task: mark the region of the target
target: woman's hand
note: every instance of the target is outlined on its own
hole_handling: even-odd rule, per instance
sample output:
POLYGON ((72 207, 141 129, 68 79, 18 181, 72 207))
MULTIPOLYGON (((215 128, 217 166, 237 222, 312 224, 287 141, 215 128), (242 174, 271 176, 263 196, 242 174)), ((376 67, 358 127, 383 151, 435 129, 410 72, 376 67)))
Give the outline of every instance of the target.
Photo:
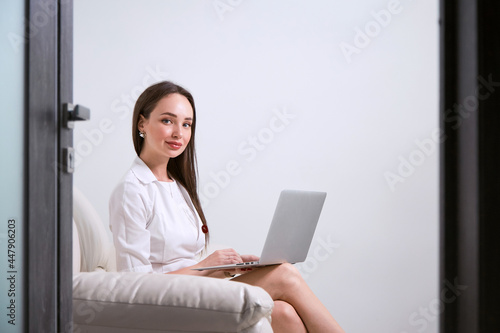
MULTIPOLYGON (((235 250, 230 248, 230 249, 217 250, 198 263, 195 267, 206 267, 224 265, 228 265, 259 260, 259 257, 252 255, 239 255, 235 250)), ((227 272, 232 275, 237 274, 242 274, 252 270, 252 268, 243 268, 239 269, 229 269, 217 270, 220 272, 227 272)), ((211 273, 215 273, 218 271, 214 271, 211 273)))
POLYGON ((258 261, 260 258, 258 256, 252 255, 241 255, 241 257, 244 263, 245 262, 258 261))
POLYGON ((208 256, 197 265, 199 267, 206 267, 213 266, 226 265, 235 264, 243 262, 242 257, 233 249, 224 249, 222 250, 218 250, 214 252, 208 256))

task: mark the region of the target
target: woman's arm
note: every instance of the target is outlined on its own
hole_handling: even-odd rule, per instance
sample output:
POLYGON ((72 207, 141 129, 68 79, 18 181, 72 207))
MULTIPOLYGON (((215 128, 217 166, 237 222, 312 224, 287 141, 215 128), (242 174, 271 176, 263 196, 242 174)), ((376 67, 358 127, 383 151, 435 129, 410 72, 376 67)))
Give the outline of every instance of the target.
POLYGON ((130 182, 124 182, 119 184, 112 194, 109 201, 110 225, 113 236, 113 241, 116 251, 117 271, 130 271, 153 272, 152 266, 149 261, 150 253, 150 233, 146 228, 146 224, 151 214, 151 205, 143 187, 130 182))

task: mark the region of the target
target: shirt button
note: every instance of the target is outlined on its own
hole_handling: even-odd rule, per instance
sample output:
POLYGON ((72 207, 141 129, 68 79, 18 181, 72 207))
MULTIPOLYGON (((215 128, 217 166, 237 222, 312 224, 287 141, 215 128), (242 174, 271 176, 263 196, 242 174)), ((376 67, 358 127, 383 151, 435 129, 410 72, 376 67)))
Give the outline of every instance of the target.
POLYGON ((206 234, 207 232, 208 234, 208 227, 205 225, 204 224, 201 228, 202 232, 206 234))

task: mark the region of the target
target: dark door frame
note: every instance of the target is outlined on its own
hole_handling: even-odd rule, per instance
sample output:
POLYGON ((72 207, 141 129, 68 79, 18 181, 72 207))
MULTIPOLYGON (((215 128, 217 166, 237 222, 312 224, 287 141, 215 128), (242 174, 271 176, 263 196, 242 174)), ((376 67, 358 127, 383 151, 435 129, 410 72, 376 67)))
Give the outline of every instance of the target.
POLYGON ((440 297, 442 309, 440 333, 498 332, 500 325, 500 289, 497 284, 500 279, 500 242, 496 239, 500 233, 500 158, 500 2, 496 0, 440 0, 441 87, 440 124, 445 138, 441 146, 440 163, 440 208, 440 297))
MULTIPOLYGON (((65 152, 66 148, 73 146, 73 129, 68 127, 64 117, 60 116, 58 122, 59 133, 58 172, 58 183, 59 187, 58 206, 59 217, 58 230, 58 258, 59 262, 58 279, 58 326, 60 332, 72 332, 72 287, 73 273, 72 269, 73 211, 73 171, 68 172, 68 157, 65 152)), ((64 103, 73 103, 73 0, 67 1, 59 5, 58 26, 58 35, 59 39, 58 48, 59 59, 58 104, 58 115, 68 111, 64 108, 64 103)))
POLYGON ((71 332, 72 323, 72 175, 64 171, 62 148, 72 146, 72 130, 63 128, 62 123, 62 104, 72 102, 72 79, 73 0, 27 0, 26 4, 27 30, 26 34, 27 52, 26 74, 27 78, 26 143, 26 176, 27 270, 27 327, 29 332, 71 332))

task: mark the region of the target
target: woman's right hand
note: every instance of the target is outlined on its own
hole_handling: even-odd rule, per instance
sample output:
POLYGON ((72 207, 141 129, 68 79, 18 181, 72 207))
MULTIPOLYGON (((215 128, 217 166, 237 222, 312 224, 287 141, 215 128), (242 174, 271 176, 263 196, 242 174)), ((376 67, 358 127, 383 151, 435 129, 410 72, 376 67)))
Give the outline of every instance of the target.
POLYGON ((213 266, 226 265, 235 264, 243 262, 241 257, 234 249, 230 248, 228 249, 217 250, 198 263, 197 267, 208 267, 213 266))

